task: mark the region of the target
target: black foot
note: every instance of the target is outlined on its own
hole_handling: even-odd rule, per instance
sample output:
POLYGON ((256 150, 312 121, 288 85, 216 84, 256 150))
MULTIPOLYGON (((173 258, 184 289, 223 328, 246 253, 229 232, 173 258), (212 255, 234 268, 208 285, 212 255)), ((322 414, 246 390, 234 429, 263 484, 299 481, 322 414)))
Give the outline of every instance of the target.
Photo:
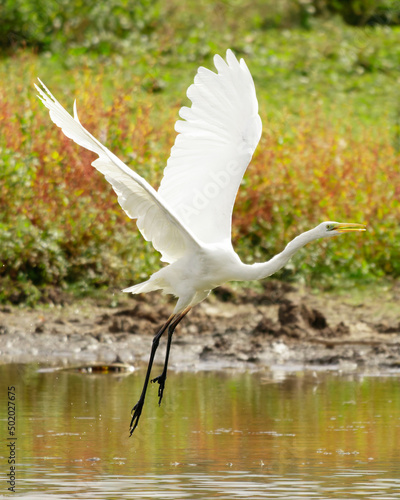
POLYGON ((165 386, 166 378, 166 374, 164 371, 163 373, 150 381, 153 383, 157 382, 159 384, 158 393, 159 401, 159 405, 161 405, 162 397, 163 399, 163 394, 165 386))
POLYGON ((136 404, 133 408, 131 412, 133 414, 130 425, 130 436, 132 435, 138 424, 142 411, 144 403, 144 399, 141 398, 136 404))

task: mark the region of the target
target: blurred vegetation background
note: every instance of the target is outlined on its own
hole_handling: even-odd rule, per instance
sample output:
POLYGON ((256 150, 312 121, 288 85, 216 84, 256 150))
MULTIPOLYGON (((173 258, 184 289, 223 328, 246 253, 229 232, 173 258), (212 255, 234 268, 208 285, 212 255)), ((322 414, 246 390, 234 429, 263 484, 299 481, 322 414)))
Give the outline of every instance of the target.
POLYGON ((76 97, 80 118, 87 128, 131 167, 157 186, 176 135, 173 128, 180 106, 189 104, 184 94, 200 64, 212 69, 212 56, 229 48, 246 60, 255 80, 264 128, 262 139, 242 184, 234 212, 234 244, 243 261, 265 260, 281 250, 289 239, 325 219, 368 223, 368 233, 315 243, 297 255, 277 277, 323 287, 399 279, 400 273, 400 94, 400 0, 284 0, 156 1, 0 0, 0 301, 31 304, 48 299, 54 286, 78 293, 91 293, 104 287, 121 288, 147 277, 159 264, 158 254, 140 237, 135 225, 122 212, 109 185, 90 165, 94 155, 74 145, 54 126, 34 94, 33 83, 38 75, 68 110, 76 97))

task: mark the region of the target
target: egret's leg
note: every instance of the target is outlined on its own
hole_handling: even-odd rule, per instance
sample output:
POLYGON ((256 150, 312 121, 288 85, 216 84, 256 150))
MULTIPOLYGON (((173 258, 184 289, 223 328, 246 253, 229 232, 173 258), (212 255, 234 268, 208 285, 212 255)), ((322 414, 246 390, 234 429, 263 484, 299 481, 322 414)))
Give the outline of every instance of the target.
POLYGON ((132 414, 133 413, 130 425, 130 436, 131 436, 138 424, 144 404, 147 388, 154 359, 159 343, 161 337, 165 331, 169 326, 176 316, 177 315, 171 315, 167 321, 156 334, 153 339, 152 346, 145 379, 141 395, 138 401, 132 410, 132 414))
POLYGON ((163 370, 161 374, 155 378, 150 381, 153 383, 158 381, 159 387, 158 391, 159 401, 159 405, 161 404, 167 376, 167 370, 169 358, 170 349, 172 340, 172 336, 174 332, 176 327, 189 311, 190 307, 187 308, 175 318, 173 322, 171 322, 168 328, 168 336, 166 352, 165 360, 163 370))

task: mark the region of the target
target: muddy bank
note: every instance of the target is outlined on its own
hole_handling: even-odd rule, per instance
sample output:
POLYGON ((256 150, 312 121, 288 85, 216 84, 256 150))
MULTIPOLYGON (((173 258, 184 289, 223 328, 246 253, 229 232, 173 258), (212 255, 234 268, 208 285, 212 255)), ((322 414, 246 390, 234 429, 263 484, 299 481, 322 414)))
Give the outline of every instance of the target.
MULTIPOLYGON (((272 365, 357 370, 400 370, 400 285, 393 286, 389 289, 370 292, 359 298, 352 293, 339 297, 320 293, 316 294, 281 282, 271 280, 264 282, 264 290, 258 293, 251 289, 236 290, 228 286, 219 288, 213 296, 192 310, 175 333, 170 362, 170 368, 192 370, 231 367, 257 369, 272 365)), ((104 303, 87 300, 67 303, 63 298, 55 296, 53 306, 32 310, 5 306, 0 309, 0 362, 37 362, 47 365, 69 365, 119 361, 131 364, 138 368, 147 363, 152 337, 157 328, 171 313, 173 303, 156 294, 135 298, 123 297, 119 307, 113 308, 104 303)), ((157 361, 162 363, 164 354, 164 344, 160 344, 157 361)))

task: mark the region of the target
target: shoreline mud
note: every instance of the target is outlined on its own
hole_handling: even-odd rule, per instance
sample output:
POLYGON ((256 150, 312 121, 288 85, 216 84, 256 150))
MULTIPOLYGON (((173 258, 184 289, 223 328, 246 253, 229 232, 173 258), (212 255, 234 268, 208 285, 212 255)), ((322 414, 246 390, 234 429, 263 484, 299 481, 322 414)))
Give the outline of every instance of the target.
MULTIPOLYGON (((177 370, 204 370, 232 368, 258 370, 270 367, 309 369, 364 370, 377 372, 400 371, 400 286, 394 286, 383 295, 371 293, 357 301, 350 293, 340 297, 331 294, 317 293, 274 280, 265 281, 261 292, 242 288, 237 290, 228 286, 220 287, 214 295, 193 309, 174 334, 169 368, 177 370)), ((101 363, 123 363, 138 368, 144 367, 148 359, 153 335, 171 313, 173 303, 156 293, 132 298, 123 298, 119 306, 115 307, 90 299, 32 309, 10 306, 0 306, 0 363, 36 363, 50 367, 63 367, 101 363)), ((163 363, 165 343, 161 342, 155 362, 163 363)))

